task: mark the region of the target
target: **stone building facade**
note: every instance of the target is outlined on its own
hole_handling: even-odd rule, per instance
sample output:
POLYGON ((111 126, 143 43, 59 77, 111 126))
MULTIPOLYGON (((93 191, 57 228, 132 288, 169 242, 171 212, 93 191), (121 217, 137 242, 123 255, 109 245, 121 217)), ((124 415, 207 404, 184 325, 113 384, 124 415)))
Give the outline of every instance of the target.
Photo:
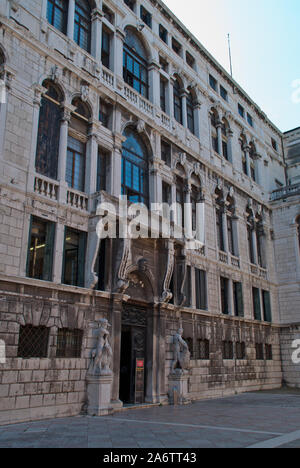
MULTIPOLYGON (((276 192, 287 184, 282 134, 252 100, 178 20, 160 0, 68 0, 3 0, 0 5, 0 66, 1 80, 0 136, 0 338, 5 345, 6 361, 0 365, 0 423, 73 415, 86 411, 86 375, 91 354, 94 322, 105 317, 111 324, 111 344, 113 352, 112 406, 117 410, 136 401, 136 365, 141 362, 144 374, 140 402, 167 404, 168 400, 168 382, 172 360, 172 340, 179 326, 192 354, 187 388, 190 399, 228 395, 239 392, 280 387, 289 362, 283 363, 281 353, 287 346, 290 322, 297 322, 297 307, 289 318, 286 311, 285 277, 291 265, 280 248, 291 237, 297 242, 296 223, 291 236, 285 229, 300 213, 296 197, 290 213, 276 192), (118 208, 120 195, 127 195, 129 212, 135 202, 177 204, 172 213, 170 235, 162 235, 166 212, 154 212, 155 235, 150 238, 98 240, 97 232, 104 215, 98 208, 102 202, 118 208), (190 249, 187 234, 177 235, 184 220, 197 233, 194 248, 190 249)), ((299 304, 299 277, 292 296, 299 304)), ((299 252, 291 251, 299 263, 299 252)), ((112 229, 112 221, 107 218, 108 229, 112 229)), ((118 212, 117 225, 122 223, 118 212)))

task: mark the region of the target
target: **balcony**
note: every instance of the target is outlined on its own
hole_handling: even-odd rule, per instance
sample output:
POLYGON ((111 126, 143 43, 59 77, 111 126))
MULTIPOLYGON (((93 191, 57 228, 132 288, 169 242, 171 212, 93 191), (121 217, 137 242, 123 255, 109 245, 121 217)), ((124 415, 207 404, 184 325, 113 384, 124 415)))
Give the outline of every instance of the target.
POLYGON ((282 199, 288 198, 296 195, 300 195, 300 183, 297 184, 284 187, 283 187, 272 192, 270 196, 270 201, 273 202, 282 199))

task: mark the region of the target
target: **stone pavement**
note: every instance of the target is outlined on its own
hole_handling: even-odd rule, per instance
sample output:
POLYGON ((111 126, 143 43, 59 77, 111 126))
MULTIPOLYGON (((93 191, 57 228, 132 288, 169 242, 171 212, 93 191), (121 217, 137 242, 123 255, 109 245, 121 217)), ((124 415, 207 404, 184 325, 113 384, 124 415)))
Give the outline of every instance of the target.
POLYGON ((178 448, 269 447, 279 447, 300 448, 300 392, 279 390, 244 394, 221 399, 200 401, 184 407, 163 406, 124 411, 108 417, 95 417, 81 416, 69 418, 32 422, 0 427, 0 447, 19 448, 23 447, 76 448, 80 447, 101 448, 178 448))

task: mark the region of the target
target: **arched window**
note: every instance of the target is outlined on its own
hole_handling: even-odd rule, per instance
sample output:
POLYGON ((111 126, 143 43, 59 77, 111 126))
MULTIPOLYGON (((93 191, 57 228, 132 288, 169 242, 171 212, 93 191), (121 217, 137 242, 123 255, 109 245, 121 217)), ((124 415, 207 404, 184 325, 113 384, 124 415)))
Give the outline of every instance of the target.
POLYGON ((123 52, 123 77, 125 82, 132 87, 143 96, 148 99, 149 92, 148 77, 148 65, 147 61, 148 59, 146 50, 142 42, 137 35, 132 29, 128 28, 126 31, 126 35, 123 52))
POLYGON ((42 96, 40 111, 37 142, 36 161, 36 171, 41 174, 53 179, 57 179, 58 158, 59 148, 60 127, 61 109, 60 107, 63 100, 63 95, 59 88, 51 81, 47 80, 42 84, 47 90, 46 94, 42 96))
POLYGON ((219 143, 217 126, 218 122, 218 116, 217 112, 213 109, 212 108, 211 115, 211 126, 212 144, 213 150, 218 153, 219 149, 219 143))
POLYGON ((88 133, 89 121, 91 115, 88 106, 78 98, 75 98, 71 104, 76 107, 75 113, 72 113, 69 129, 67 154, 66 177, 66 182, 68 183, 69 187, 79 191, 84 192, 85 188, 85 177, 86 155, 86 146, 88 133))
POLYGON ((67 32, 68 7, 68 0, 47 0, 47 18, 49 23, 64 34, 68 33, 67 32))
POLYGON ((221 127, 222 139, 222 149, 223 157, 227 160, 229 159, 228 142, 228 136, 229 126, 226 120, 224 119, 223 119, 221 127))
POLYGON ((191 90, 188 90, 187 99, 187 124, 188 128, 191 132, 191 133, 195 134, 195 129, 194 110, 194 101, 193 96, 191 90))
POLYGON ((251 177, 255 182, 256 180, 255 161, 256 150, 254 144, 252 143, 250 143, 249 158, 250 156, 250 171, 252 173, 248 175, 251 177))
POLYGON ((90 53, 91 45, 91 8, 89 0, 75 0, 75 6, 74 29, 74 40, 80 47, 90 53))
POLYGON ((177 122, 181 124, 183 123, 182 107, 181 86, 177 78, 173 86, 174 106, 174 116, 177 122))
POLYGON ((148 152, 146 147, 141 138, 132 129, 128 128, 124 133, 126 140, 123 144, 122 159, 122 195, 126 195, 131 202, 148 204, 149 198, 149 187, 148 164, 148 152))

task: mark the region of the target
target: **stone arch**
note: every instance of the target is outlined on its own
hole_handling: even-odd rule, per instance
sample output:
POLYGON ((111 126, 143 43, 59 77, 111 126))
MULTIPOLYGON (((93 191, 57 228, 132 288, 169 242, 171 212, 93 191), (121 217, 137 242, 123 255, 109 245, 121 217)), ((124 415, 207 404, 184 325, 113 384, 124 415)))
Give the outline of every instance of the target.
POLYGON ((144 122, 140 121, 135 122, 131 121, 126 121, 122 126, 121 131, 121 135, 122 133, 123 137, 127 129, 130 129, 137 132, 138 135, 143 142, 146 147, 148 153, 148 157, 149 161, 153 157, 154 153, 153 145, 151 139, 148 134, 146 130, 146 128, 144 122))
POLYGON ((83 101, 80 94, 76 93, 77 94, 72 95, 71 102, 71 104, 77 108, 75 112, 77 113, 88 120, 92 119, 93 115, 93 107, 89 100, 83 101), (76 112, 78 108, 79 112, 76 112))
MULTIPOLYGON (((136 25, 127 22, 122 29, 123 29, 125 36, 124 45, 126 42, 127 31, 132 31, 133 35, 140 41, 142 47, 144 48, 145 52, 145 57, 143 57, 144 54, 139 54, 139 50, 136 50, 137 53, 149 63, 154 58, 152 49, 147 39, 143 33, 137 29, 136 25)), ((130 43, 127 44, 130 45, 130 43)))
POLYGON ((48 90, 45 94, 53 98, 60 103, 63 103, 65 100, 65 93, 63 88, 59 82, 51 80, 51 78, 47 78, 42 82, 42 86, 48 90), (57 96, 56 100, 53 94, 56 93, 57 96))

